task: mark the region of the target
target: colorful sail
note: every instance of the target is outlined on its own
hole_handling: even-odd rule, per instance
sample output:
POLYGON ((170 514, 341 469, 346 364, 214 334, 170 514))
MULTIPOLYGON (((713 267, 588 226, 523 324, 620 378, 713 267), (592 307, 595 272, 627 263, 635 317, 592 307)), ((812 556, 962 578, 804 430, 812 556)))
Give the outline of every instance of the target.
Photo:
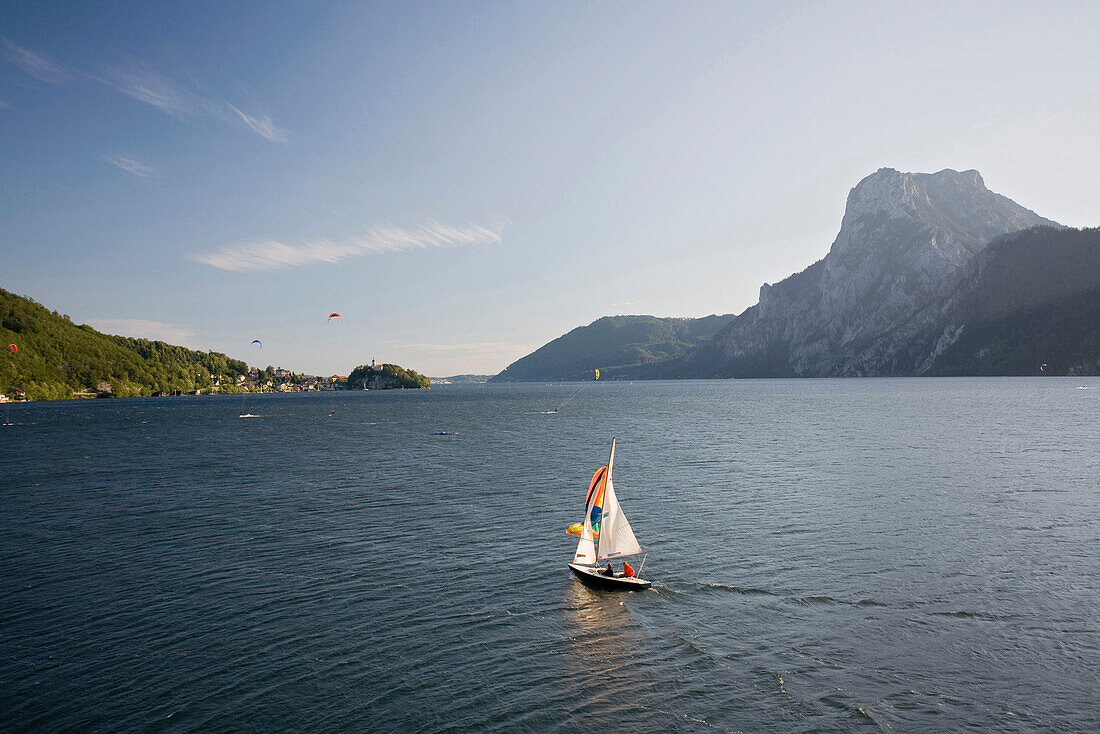
POLYGON ((586 494, 585 505, 593 530, 594 537, 598 537, 603 504, 604 483, 607 475, 607 467, 605 466, 597 470, 593 476, 586 494))
POLYGON ((585 518, 581 527, 580 538, 574 558, 574 563, 592 565, 596 560, 595 542, 599 538, 606 481, 610 475, 608 467, 600 467, 593 476, 586 497, 585 518))
POLYGON ((587 507, 591 500, 593 491, 598 487, 602 489, 602 482, 606 475, 607 467, 603 466, 598 469, 594 474, 590 482, 585 498, 585 506, 587 507))
MULTIPOLYGON (((568 526, 565 531, 566 535, 582 536, 584 523, 582 522, 575 522, 568 526)), ((593 532, 594 537, 598 538, 598 532, 593 532)))

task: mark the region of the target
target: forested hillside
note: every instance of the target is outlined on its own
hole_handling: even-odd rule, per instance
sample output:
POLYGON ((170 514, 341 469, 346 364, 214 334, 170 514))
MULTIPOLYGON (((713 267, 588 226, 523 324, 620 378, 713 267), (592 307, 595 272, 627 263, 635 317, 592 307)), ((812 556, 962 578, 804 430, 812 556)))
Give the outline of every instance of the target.
POLYGON ((0 392, 9 393, 22 389, 28 399, 64 399, 85 391, 118 396, 150 395, 156 392, 204 390, 212 388, 215 379, 221 376, 221 392, 234 392, 236 376, 246 374, 249 368, 243 361, 232 359, 221 353, 195 351, 161 342, 102 334, 89 326, 73 324, 68 316, 51 311, 34 301, 0 289, 0 344, 15 344, 17 351, 6 348, 0 361, 0 392))
POLYGON ((640 368, 653 367, 667 360, 680 356, 703 342, 733 319, 732 315, 713 315, 701 318, 662 318, 651 316, 632 315, 604 317, 586 326, 576 328, 512 364, 490 381, 559 380, 590 379, 594 369, 599 368, 608 378, 620 377, 640 368))
POLYGON ((349 389, 375 389, 398 388, 415 389, 429 387, 431 382, 429 378, 413 370, 404 368, 395 364, 383 364, 378 366, 366 365, 359 365, 348 375, 347 384, 349 389))
POLYGON ((953 343, 938 355, 926 375, 1100 375, 1100 229, 1060 229, 1040 227, 1008 235, 994 242, 969 268, 969 277, 946 307, 946 318, 938 333, 957 334, 953 343))

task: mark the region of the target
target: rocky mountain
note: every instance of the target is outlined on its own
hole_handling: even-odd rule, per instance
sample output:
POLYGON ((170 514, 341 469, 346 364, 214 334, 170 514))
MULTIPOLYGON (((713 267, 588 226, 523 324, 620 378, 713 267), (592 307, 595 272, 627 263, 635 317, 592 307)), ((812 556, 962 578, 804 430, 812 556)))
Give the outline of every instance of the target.
POLYGON ((621 378, 796 377, 924 375, 1100 374, 1100 229, 1069 230, 987 189, 978 172, 902 173, 886 167, 865 178, 850 192, 840 231, 825 258, 778 283, 761 287, 759 303, 737 316, 712 317, 696 335, 668 337, 668 329, 687 328, 693 320, 616 317, 580 327, 512 365, 495 379, 577 379, 596 365, 608 375, 621 378))
POLYGON ((925 373, 951 340, 927 350, 917 342, 940 323, 944 303, 968 277, 968 266, 995 237, 1038 225, 1060 226, 987 189, 978 171, 944 170, 934 174, 903 173, 885 167, 862 180, 849 194, 840 230, 827 256, 802 272, 761 288, 759 304, 746 310, 708 341, 678 360, 661 365, 652 377, 763 377, 909 375, 925 373))
POLYGON ((631 315, 601 318, 586 326, 578 327, 512 364, 489 381, 495 382, 518 381, 573 380, 591 379, 594 368, 599 368, 603 376, 613 378, 637 370, 656 366, 683 356, 692 348, 698 346, 733 319, 732 315, 713 315, 702 318, 663 318, 631 315))

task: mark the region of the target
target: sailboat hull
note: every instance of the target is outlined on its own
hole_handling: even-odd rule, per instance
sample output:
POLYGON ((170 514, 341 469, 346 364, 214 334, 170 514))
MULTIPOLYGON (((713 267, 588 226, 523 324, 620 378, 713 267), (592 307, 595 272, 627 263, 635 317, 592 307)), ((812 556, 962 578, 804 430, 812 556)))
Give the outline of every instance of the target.
POLYGON ((598 568, 571 563, 567 564, 581 582, 591 587, 607 590, 629 591, 638 590, 643 590, 651 586, 651 582, 634 577, 604 575, 598 568))

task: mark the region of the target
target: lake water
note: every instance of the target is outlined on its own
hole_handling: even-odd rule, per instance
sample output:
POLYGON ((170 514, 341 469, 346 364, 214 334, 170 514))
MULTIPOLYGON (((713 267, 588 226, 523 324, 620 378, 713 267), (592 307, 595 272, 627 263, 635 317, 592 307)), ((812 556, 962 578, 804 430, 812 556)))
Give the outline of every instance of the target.
POLYGON ((436 387, 428 391, 253 396, 246 407, 259 418, 239 419, 239 397, 157 398, 0 406, 10 426, 0 428, 0 729, 11 731, 691 731, 798 732, 901 731, 1096 732, 1100 726, 1100 378, 1004 378, 592 383, 553 415, 580 384, 436 387), (576 544, 563 529, 581 518, 588 479, 606 460, 612 436, 617 437, 616 492, 647 554, 643 574, 654 586, 642 593, 598 592, 578 584, 566 568, 576 544))

